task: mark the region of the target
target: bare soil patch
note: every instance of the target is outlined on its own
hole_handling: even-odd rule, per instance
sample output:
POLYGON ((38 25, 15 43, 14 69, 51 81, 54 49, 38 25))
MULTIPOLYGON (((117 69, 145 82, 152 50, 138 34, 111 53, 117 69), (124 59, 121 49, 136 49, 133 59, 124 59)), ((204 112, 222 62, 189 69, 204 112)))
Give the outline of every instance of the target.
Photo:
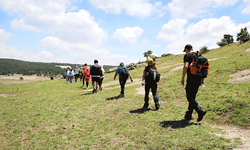
POLYGON ((27 83, 39 81, 50 80, 50 78, 49 77, 45 77, 33 75, 30 76, 24 75, 15 74, 11 76, 1 75, 0 76, 0 84, 16 84, 27 83), (21 76, 23 79, 24 80, 19 80, 20 78, 21 76))
POLYGON ((250 52, 250 48, 248 49, 246 49, 245 52, 250 52))
POLYGON ((235 83, 241 83, 250 81, 250 69, 245 70, 241 71, 240 71, 230 75, 231 78, 232 76, 232 79, 229 79, 228 82, 235 83))
MULTIPOLYGON (((250 130, 238 128, 239 127, 225 125, 221 126, 216 125, 212 125, 213 128, 217 128, 221 129, 226 133, 222 134, 214 134, 217 136, 221 137, 226 138, 233 142, 234 141, 238 138, 241 139, 242 143, 242 145, 240 145, 234 149, 237 150, 249 150, 250 146, 250 130)), ((211 126, 210 123, 209 126, 211 126)))

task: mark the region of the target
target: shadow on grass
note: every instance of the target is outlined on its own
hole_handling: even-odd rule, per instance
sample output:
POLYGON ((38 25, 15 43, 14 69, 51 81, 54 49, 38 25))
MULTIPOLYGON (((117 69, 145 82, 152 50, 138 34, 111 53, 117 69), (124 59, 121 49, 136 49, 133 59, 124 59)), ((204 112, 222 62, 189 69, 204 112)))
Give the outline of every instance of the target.
POLYGON ((140 113, 138 114, 146 112, 146 111, 150 111, 153 110, 149 108, 145 110, 146 109, 140 108, 140 109, 128 111, 131 113, 140 113))
POLYGON ((81 96, 86 95, 92 95, 94 93, 91 91, 89 92, 87 92, 83 94, 81 94, 81 96))
POLYGON ((106 100, 116 100, 120 98, 124 98, 120 95, 112 97, 109 98, 106 98, 106 100))
POLYGON ((191 123, 188 121, 184 119, 180 120, 168 121, 164 121, 160 123, 162 127, 166 128, 170 127, 174 129, 183 128, 184 128, 191 125, 202 125, 199 123, 195 123, 191 122, 191 123))

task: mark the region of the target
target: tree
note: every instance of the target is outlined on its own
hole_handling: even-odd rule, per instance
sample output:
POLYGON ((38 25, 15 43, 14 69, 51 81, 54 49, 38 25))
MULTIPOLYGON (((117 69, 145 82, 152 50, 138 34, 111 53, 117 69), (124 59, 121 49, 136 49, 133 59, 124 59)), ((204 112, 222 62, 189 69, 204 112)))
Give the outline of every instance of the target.
POLYGON ((228 34, 225 34, 224 37, 224 39, 226 39, 228 46, 231 42, 232 44, 234 40, 232 35, 228 34))
POLYGON ((174 54, 169 53, 165 54, 165 53, 160 56, 163 57, 172 56, 174 54))
POLYGON ((143 53, 144 57, 146 57, 147 60, 148 58, 152 53, 152 50, 148 50, 148 51, 143 53))
POLYGON ((227 42, 226 39, 222 38, 224 39, 221 39, 221 42, 217 42, 217 45, 221 47, 225 46, 226 44, 227 46, 227 42))
POLYGON ((237 41, 240 41, 240 45, 243 41, 243 43, 249 40, 250 36, 247 30, 247 27, 246 27, 243 29, 242 27, 240 33, 237 33, 237 41))
POLYGON ((203 46, 199 51, 201 54, 206 53, 208 51, 208 47, 207 46, 203 46))

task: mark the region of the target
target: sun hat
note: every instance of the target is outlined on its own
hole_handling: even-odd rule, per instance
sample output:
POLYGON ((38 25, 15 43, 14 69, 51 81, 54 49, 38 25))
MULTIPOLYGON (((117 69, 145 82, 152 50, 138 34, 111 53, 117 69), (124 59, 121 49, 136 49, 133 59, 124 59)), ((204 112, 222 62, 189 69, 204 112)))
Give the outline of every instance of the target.
POLYGON ((185 52, 186 49, 190 50, 193 49, 192 45, 188 44, 184 47, 183 53, 184 52, 185 52))
POLYGON ((122 66, 125 64, 122 62, 119 64, 122 66))
POLYGON ((147 61, 148 62, 152 62, 154 60, 152 58, 148 58, 147 61))

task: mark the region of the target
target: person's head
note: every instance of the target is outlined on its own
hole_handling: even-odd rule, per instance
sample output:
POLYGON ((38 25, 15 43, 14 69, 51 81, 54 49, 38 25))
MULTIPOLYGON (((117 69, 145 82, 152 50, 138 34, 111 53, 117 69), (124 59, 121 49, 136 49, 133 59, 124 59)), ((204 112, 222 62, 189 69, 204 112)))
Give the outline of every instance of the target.
POLYGON ((94 64, 98 63, 98 60, 94 60, 94 64))
POLYGON ((124 63, 122 62, 121 61, 120 66, 124 66, 124 63))
POLYGON ((75 67, 78 68, 78 66, 75 67))
POLYGON ((87 64, 86 62, 84 66, 87 66, 87 64))
POLYGON ((184 51, 182 52, 191 53, 189 52, 193 51, 193 49, 192 45, 188 44, 184 47, 184 51))
POLYGON ((155 63, 152 58, 148 58, 147 61, 148 65, 152 67, 155 67, 155 63))

